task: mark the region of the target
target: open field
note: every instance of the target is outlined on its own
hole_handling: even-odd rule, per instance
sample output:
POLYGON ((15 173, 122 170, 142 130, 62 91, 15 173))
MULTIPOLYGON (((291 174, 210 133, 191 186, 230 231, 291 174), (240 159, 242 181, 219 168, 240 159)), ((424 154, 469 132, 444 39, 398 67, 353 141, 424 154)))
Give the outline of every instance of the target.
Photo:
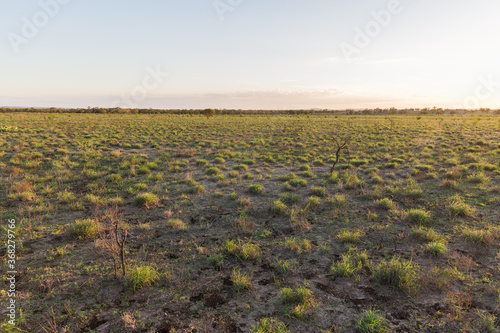
MULTIPOLYGON (((500 313, 500 116, 219 116, 211 117, 180 115, 113 115, 0 113, 0 201, 2 246, 7 242, 7 219, 16 219, 17 295, 19 310, 14 329, 6 319, 7 291, 2 291, 1 331, 42 332, 466 332, 498 332, 500 313), (337 146, 332 138, 343 140, 350 136, 349 154, 343 149, 334 171, 330 173, 337 146)), ((6 247, 2 247, 2 272, 8 272, 6 247)))

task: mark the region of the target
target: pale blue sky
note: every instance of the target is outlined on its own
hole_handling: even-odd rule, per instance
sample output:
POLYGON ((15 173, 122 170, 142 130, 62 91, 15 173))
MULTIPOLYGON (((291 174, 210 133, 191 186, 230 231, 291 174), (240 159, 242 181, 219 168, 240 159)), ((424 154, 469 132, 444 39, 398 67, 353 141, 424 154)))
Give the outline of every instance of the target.
POLYGON ((141 0, 44 0, 38 1, 0 0, 0 106, 112 107, 199 108, 327 108, 331 109, 377 107, 500 107, 500 25, 498 0, 353 0, 141 0), (357 31, 372 27, 369 45, 355 43, 357 31), (382 25, 375 20, 372 12, 388 11, 397 8, 382 25), (156 81, 150 78, 148 72, 156 68, 169 74, 156 81), (38 32, 26 35, 26 21, 39 24, 38 32), (341 45, 356 47, 357 53, 344 54, 341 45), (215 7, 216 2, 232 9, 220 14, 215 7), (42 4, 50 4, 54 12, 50 17, 42 4))

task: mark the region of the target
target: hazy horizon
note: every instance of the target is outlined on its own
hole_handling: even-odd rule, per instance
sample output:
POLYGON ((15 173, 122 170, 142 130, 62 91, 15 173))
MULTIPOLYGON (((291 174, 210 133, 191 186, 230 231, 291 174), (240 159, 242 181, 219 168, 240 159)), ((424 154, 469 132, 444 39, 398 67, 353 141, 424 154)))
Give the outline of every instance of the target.
POLYGON ((0 0, 0 33, 3 37, 0 42, 0 105, 48 107, 106 107, 180 109, 218 108, 223 109, 306 109, 422 108, 426 107, 459 108, 500 108, 500 70, 498 63, 500 48, 496 41, 500 35, 500 22, 496 18, 500 4, 492 0, 481 0, 476 2, 443 0, 438 3, 425 0, 359 1, 355 2, 278 0, 271 3, 261 0, 194 0, 173 2, 143 1, 48 0, 19 2, 0 0))

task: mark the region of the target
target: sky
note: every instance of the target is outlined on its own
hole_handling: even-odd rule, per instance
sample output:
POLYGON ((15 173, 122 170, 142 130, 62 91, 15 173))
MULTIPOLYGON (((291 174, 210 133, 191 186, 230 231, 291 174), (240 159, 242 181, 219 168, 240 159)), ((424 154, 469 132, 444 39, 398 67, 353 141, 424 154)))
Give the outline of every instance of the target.
POLYGON ((64 107, 189 108, 272 109, 420 108, 427 107, 460 108, 500 108, 500 1, 494 0, 216 0, 0 0, 0 106, 64 107))

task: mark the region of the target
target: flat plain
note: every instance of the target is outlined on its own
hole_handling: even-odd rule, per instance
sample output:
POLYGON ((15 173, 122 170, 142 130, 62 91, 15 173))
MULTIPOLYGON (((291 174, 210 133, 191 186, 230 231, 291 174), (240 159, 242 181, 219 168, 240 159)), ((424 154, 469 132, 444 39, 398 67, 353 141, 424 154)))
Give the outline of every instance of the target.
MULTIPOLYGON (((0 330, 7 332, 443 332, 498 332, 500 308, 500 116, 490 115, 325 116, 307 115, 294 116, 218 115, 208 118, 198 115, 164 115, 0 113, 0 201, 2 245, 7 241, 6 219, 16 219, 17 295, 19 310, 15 327, 7 323, 4 305, 0 330), (333 171, 338 141, 346 144, 333 171)), ((2 272, 7 272, 6 247, 2 247, 2 272)), ((1 294, 2 305, 9 302, 5 289, 1 294)))

